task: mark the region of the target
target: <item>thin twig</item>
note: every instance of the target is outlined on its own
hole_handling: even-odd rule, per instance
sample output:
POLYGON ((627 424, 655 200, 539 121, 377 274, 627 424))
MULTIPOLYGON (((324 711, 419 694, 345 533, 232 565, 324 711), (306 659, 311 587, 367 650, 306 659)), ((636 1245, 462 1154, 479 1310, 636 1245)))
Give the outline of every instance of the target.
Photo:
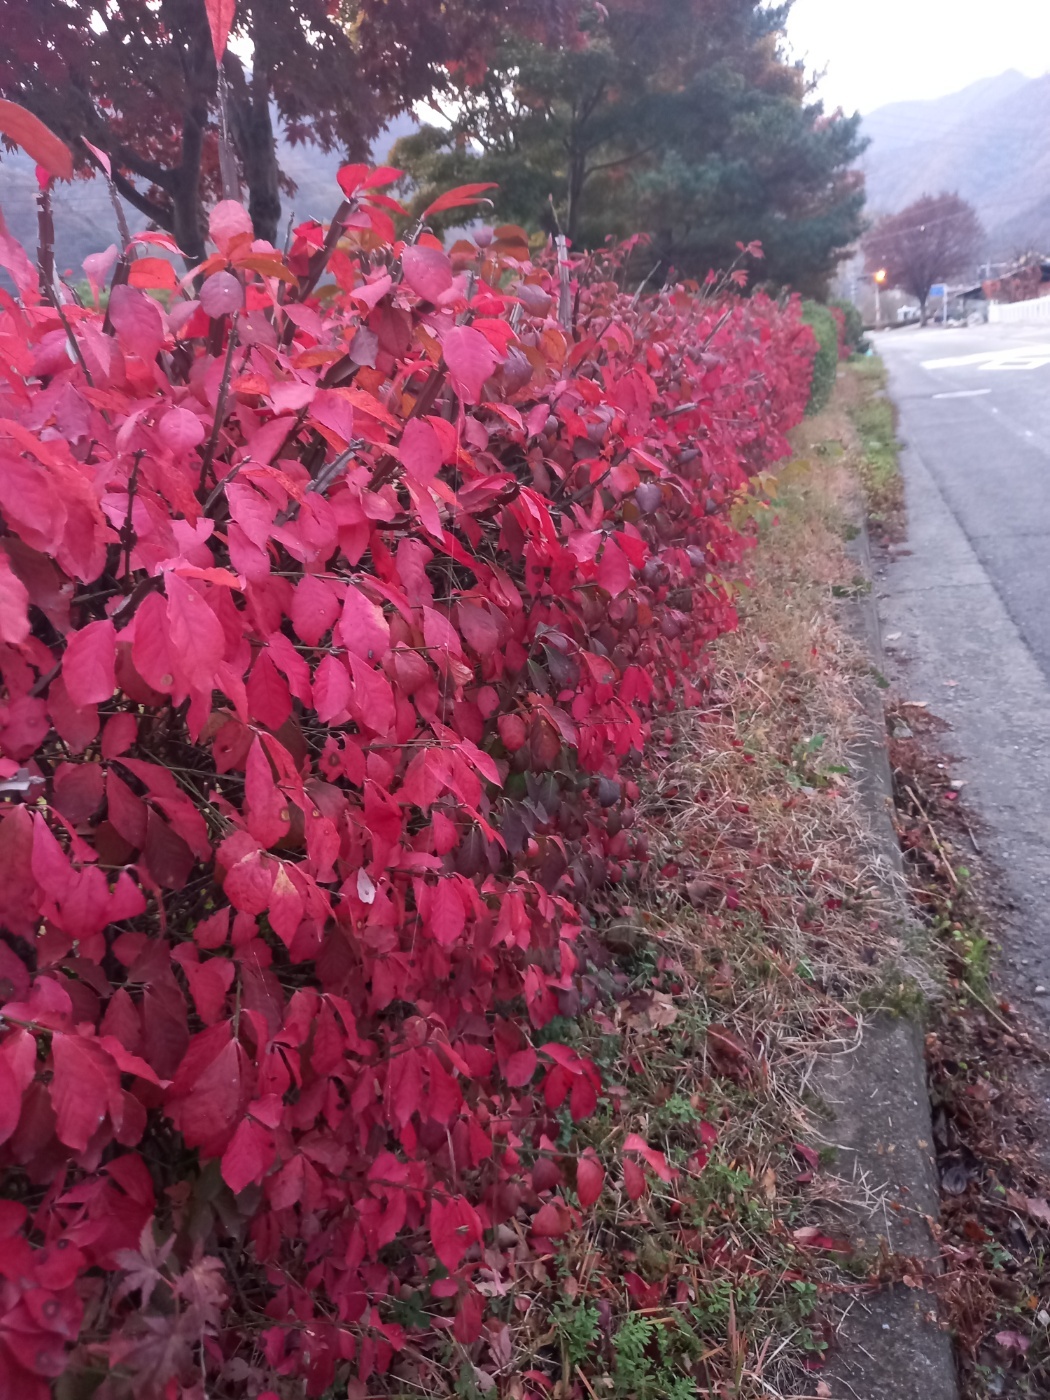
POLYGON ((122 541, 124 552, 124 579, 126 584, 129 578, 131 569, 131 554, 136 538, 133 523, 133 509, 137 486, 140 463, 146 449, 139 449, 135 454, 133 467, 129 477, 127 512, 125 521, 121 531, 122 541))
POLYGON ((235 313, 230 329, 226 358, 216 406, 212 430, 203 456, 198 487, 198 496, 205 490, 208 470, 211 466, 221 430, 225 412, 226 400, 232 373, 233 355, 237 343, 238 321, 235 313))
POLYGON ((905 790, 913 801, 927 828, 953 887, 959 888, 959 880, 948 858, 947 854, 921 801, 915 792, 909 785, 905 784, 905 790))
POLYGON ((54 244, 55 234, 51 200, 51 183, 50 179, 37 194, 38 218, 38 268, 41 292, 49 300, 57 301, 54 283, 54 244))

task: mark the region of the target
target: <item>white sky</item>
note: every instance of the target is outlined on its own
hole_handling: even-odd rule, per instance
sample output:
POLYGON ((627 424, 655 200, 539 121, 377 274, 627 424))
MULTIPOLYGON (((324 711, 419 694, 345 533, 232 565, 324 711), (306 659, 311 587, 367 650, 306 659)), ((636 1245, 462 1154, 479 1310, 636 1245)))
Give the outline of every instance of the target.
POLYGON ((787 30, 797 57, 804 58, 810 70, 828 69, 820 91, 827 106, 867 112, 892 101, 939 97, 1012 68, 1034 77, 1050 71, 1050 0, 796 0, 787 30))

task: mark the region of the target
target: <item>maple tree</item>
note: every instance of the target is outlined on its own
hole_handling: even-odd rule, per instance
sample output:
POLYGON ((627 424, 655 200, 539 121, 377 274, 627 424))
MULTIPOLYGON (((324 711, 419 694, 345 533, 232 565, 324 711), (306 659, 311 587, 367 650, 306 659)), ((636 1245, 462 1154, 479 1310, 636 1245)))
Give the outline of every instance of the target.
MULTIPOLYGON (((781 454, 808 398, 814 343, 796 301, 727 298, 725 284, 669 286, 645 298, 619 291, 623 256, 532 261, 522 231, 507 227, 446 250, 418 224, 406 242, 395 235, 394 170, 344 166, 335 220, 300 224, 285 255, 255 235, 247 210, 228 200, 211 209, 207 259, 179 281, 167 233, 147 232, 86 262, 92 304, 60 294, 1 229, 0 260, 18 295, 0 289, 0 1107, 0 1398, 45 1400, 52 1378, 104 1373, 102 1396, 191 1397, 221 1380, 224 1395, 315 1396, 392 1371, 415 1331, 483 1347, 486 1311, 481 1272, 509 1279, 521 1260, 491 1232, 510 1221, 525 1250, 544 1251, 599 1198, 612 1168, 633 1200, 675 1171, 639 1134, 626 1134, 616 1160, 566 1148, 566 1129, 594 1113, 604 1092, 597 1066, 551 1031, 598 991, 589 972, 593 929, 610 891, 636 878, 647 851, 634 829, 635 771, 663 714, 701 698, 705 646, 736 620, 724 576, 748 545, 731 512, 757 473, 781 454), (419 1296, 422 1322, 394 1306, 419 1296)), ((469 208, 486 191, 470 186, 439 197, 430 213, 469 208)), ((18 128, 40 159, 40 132, 18 128)))
POLYGON ((973 272, 985 239, 983 228, 973 206, 956 194, 943 193, 937 196, 925 196, 898 213, 880 219, 864 238, 863 247, 866 269, 871 273, 885 269, 887 286, 903 289, 919 301, 922 321, 926 320, 926 309, 931 287, 939 281, 973 272))
POLYGON ((132 0, 101 7, 89 0, 0 0, 0 30, 7 36, 0 57, 0 96, 29 108, 70 144, 82 172, 97 168, 84 140, 108 155, 120 195, 168 232, 193 262, 204 256, 206 202, 223 194, 220 96, 216 38, 220 31, 232 178, 244 179, 256 235, 276 242, 283 181, 275 148, 275 116, 293 142, 308 141, 360 160, 388 121, 447 82, 450 61, 476 73, 487 45, 511 23, 542 36, 568 23, 569 6, 559 0, 323 0, 132 0), (227 33, 239 41, 235 51, 224 46, 227 33))

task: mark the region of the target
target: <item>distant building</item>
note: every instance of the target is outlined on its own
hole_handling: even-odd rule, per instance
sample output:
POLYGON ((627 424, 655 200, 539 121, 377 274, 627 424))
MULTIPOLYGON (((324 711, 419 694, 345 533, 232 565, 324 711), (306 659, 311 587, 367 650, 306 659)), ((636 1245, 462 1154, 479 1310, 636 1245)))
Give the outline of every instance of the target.
POLYGON ((1028 255, 998 276, 983 283, 982 290, 987 301, 1002 304, 1010 304, 1030 300, 1050 294, 1050 260, 1036 255, 1028 255))

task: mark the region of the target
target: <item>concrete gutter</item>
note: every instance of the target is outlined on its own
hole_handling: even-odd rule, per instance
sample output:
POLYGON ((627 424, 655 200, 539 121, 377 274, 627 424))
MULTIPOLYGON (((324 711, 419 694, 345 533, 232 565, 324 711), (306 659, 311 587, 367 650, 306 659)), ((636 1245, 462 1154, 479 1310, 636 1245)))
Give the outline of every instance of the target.
MULTIPOLYGON (((939 1183, 935 1162, 921 1025, 915 1020, 882 1013, 866 1024, 857 1050, 834 1057, 819 1067, 813 1084, 834 1116, 824 1129, 825 1144, 836 1149, 835 1175, 852 1185, 851 1196, 864 1202, 853 1209, 851 1240, 861 1259, 889 1253, 935 1266, 940 1254, 930 1226, 939 1216, 939 1183)), ((958 1384, 951 1340, 937 1321, 937 1300, 927 1290, 899 1284, 866 1296, 862 1292, 839 1300, 848 1309, 824 1377, 834 1400, 958 1400, 958 1384)), ((850 553, 866 586, 841 604, 841 619, 871 657, 872 672, 862 680, 860 697, 869 722, 850 754, 871 833, 871 856, 902 932, 912 926, 902 876, 902 860, 893 819, 893 797, 882 695, 875 678, 885 671, 879 623, 872 587, 873 569, 867 529, 861 520, 850 553)))

